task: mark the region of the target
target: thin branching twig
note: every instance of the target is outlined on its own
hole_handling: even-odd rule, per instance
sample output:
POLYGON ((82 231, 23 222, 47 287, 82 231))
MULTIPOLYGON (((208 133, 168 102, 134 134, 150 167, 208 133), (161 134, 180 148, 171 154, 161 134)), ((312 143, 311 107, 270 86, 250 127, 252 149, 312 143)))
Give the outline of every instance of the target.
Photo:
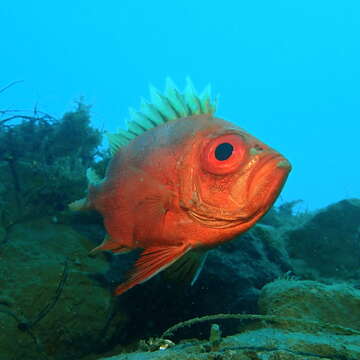
POLYGON ((213 315, 209 315, 201 317, 197 317, 177 324, 171 327, 164 332, 161 336, 161 338, 172 336, 174 332, 181 328, 185 327, 189 327, 193 325, 199 323, 206 321, 221 320, 231 319, 244 320, 260 320, 278 322, 291 322, 314 326, 320 329, 329 329, 341 332, 347 334, 356 335, 360 335, 360 331, 350 328, 345 327, 340 325, 312 320, 303 319, 299 318, 285 317, 273 315, 249 314, 217 314, 213 315))
POLYGON ((18 83, 20 83, 24 81, 25 80, 18 80, 14 81, 4 87, 0 89, 0 93, 1 93, 8 89, 14 85, 18 83))
POLYGON ((53 298, 39 313, 32 321, 22 322, 19 325, 19 329, 24 330, 28 330, 32 328, 42 320, 54 307, 57 303, 61 295, 68 276, 68 261, 66 258, 64 267, 63 272, 53 298))

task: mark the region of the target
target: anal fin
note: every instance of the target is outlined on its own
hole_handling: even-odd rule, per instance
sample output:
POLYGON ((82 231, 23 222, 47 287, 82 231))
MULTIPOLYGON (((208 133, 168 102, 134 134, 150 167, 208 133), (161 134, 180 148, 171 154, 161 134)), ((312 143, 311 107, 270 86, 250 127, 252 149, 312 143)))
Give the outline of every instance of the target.
POLYGON ((119 295, 131 288, 150 279, 158 273, 168 267, 191 249, 189 245, 179 245, 181 246, 154 247, 146 249, 142 252, 139 258, 135 263, 134 268, 130 272, 127 280, 116 288, 115 295, 119 295))

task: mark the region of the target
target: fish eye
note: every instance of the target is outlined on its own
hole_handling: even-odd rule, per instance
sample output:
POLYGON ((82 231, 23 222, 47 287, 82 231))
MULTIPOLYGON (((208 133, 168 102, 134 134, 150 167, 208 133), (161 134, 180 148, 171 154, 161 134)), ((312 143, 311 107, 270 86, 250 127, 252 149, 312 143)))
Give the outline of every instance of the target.
POLYGON ((204 170, 213 174, 219 175, 226 174, 236 171, 243 162, 246 152, 246 143, 242 136, 237 134, 226 134, 210 140, 204 147, 201 156, 201 164, 204 170))
POLYGON ((222 143, 216 147, 215 152, 215 156, 217 160, 222 161, 226 160, 232 155, 233 151, 234 148, 232 144, 228 143, 222 143))

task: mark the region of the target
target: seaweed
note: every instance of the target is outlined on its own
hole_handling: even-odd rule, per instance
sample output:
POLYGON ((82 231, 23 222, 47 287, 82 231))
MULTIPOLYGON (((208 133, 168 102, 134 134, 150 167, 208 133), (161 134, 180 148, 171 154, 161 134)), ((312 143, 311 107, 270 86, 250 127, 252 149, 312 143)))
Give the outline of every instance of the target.
POLYGON ((97 161, 106 158, 99 148, 102 140, 102 132, 92 127, 90 121, 90 107, 79 100, 74 110, 65 113, 60 120, 35 108, 31 113, 26 113, 15 110, 6 110, 0 111, 0 226, 6 228, 17 222, 36 217, 51 215, 66 208, 67 204, 74 199, 83 196, 83 190, 86 186, 85 172, 87 168, 96 166, 97 161))

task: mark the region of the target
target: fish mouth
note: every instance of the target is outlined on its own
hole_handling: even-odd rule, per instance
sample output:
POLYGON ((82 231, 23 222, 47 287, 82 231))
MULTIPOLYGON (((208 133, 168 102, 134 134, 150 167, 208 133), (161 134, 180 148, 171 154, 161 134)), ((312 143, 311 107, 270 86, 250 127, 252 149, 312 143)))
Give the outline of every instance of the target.
POLYGON ((206 216, 205 214, 201 214, 192 210, 188 210, 187 212, 190 217, 202 224, 210 228, 223 229, 225 229, 235 227, 241 223, 245 223, 251 220, 249 217, 243 218, 245 217, 235 217, 227 219, 228 218, 212 217, 206 216))
POLYGON ((260 203, 270 203, 269 206, 273 203, 283 186, 288 175, 291 170, 291 163, 279 154, 270 154, 261 159, 253 170, 251 175, 249 178, 248 197, 248 201, 252 202, 252 201, 256 200, 260 203))
POLYGON ((246 200, 249 205, 246 210, 251 214, 252 222, 255 223, 269 210, 279 195, 291 170, 291 165, 289 161, 279 154, 271 154, 262 158, 254 168, 248 180, 248 188, 246 196, 246 200))

